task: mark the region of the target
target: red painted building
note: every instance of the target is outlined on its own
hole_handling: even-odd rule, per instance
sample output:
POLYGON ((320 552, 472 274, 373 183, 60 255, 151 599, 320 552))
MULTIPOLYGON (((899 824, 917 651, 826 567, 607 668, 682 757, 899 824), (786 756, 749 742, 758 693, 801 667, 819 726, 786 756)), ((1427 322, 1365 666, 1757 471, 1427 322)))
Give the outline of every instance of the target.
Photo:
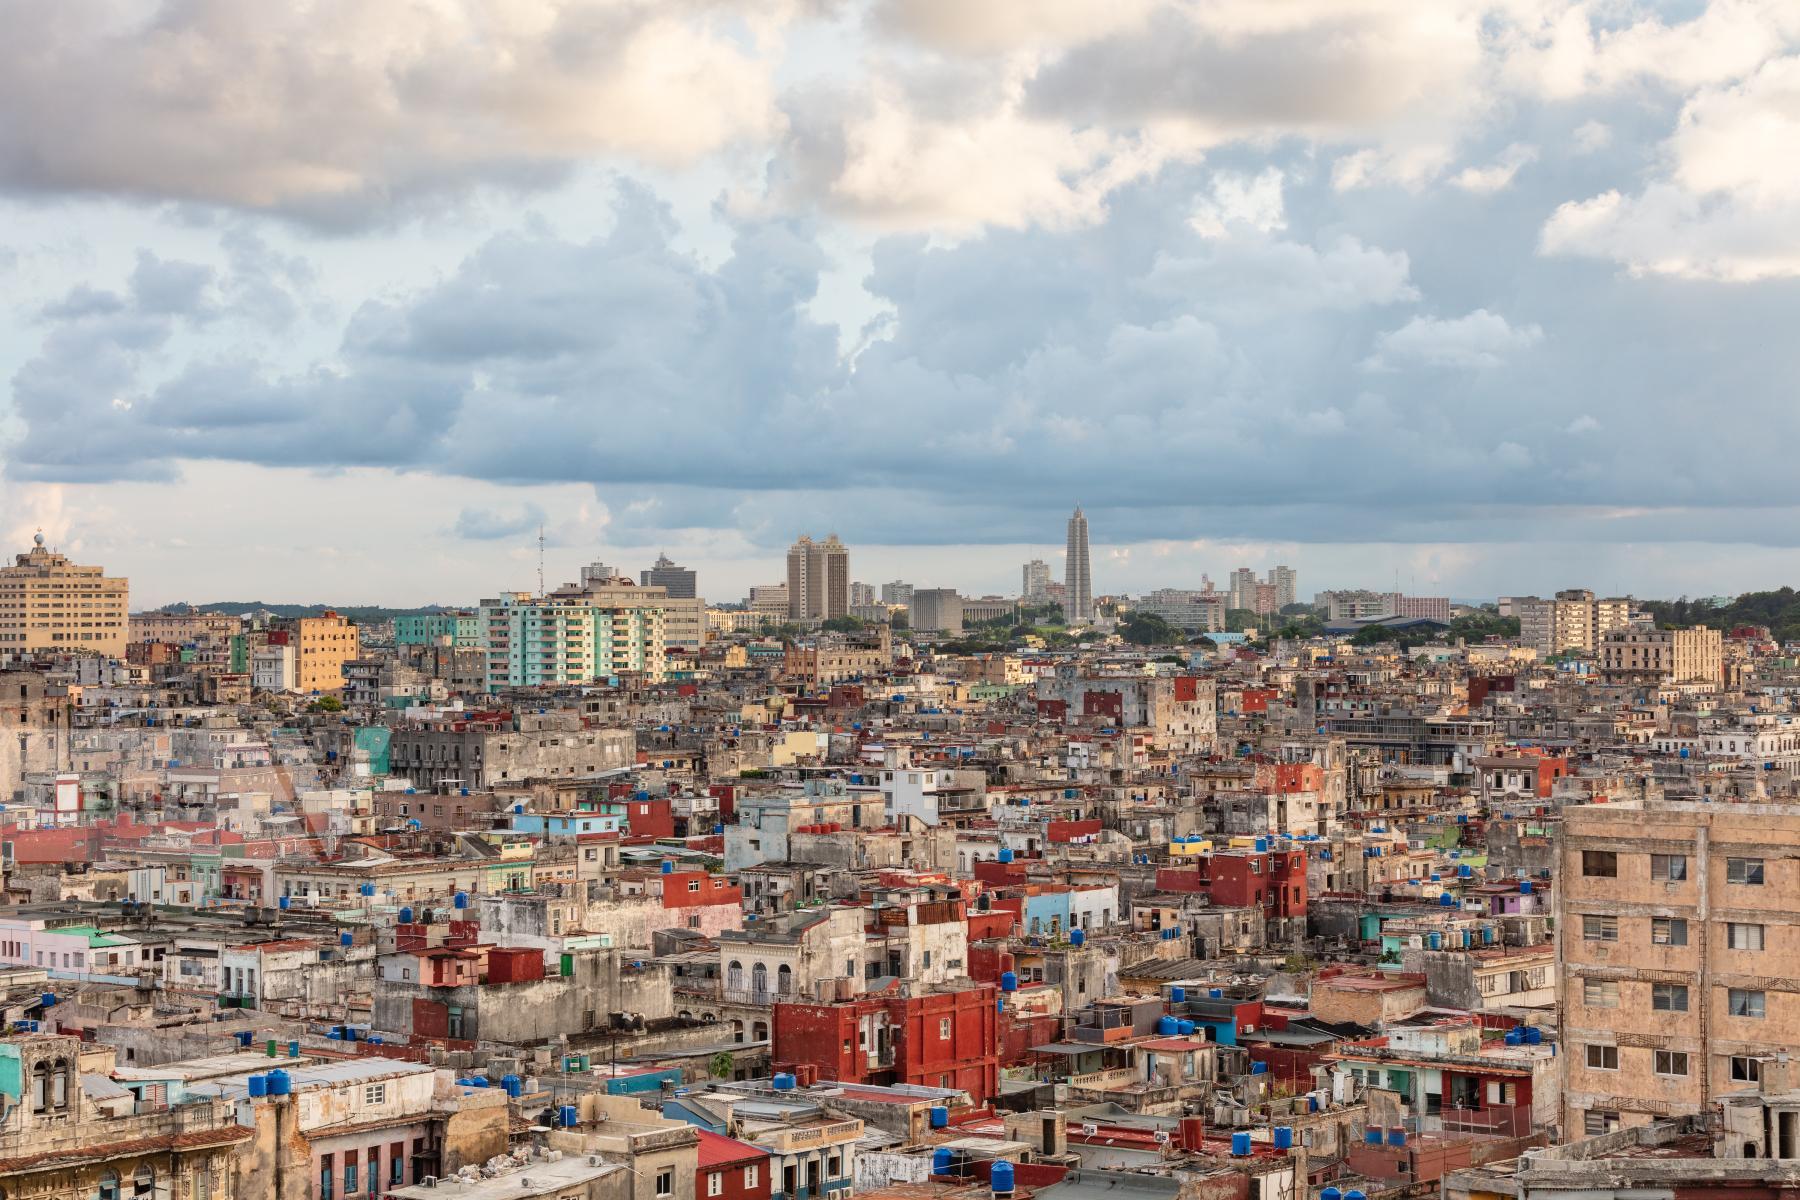
POLYGON ((1307 857, 1304 850, 1281 849, 1264 852, 1222 852, 1200 858, 1196 869, 1158 868, 1155 885, 1159 891, 1205 894, 1213 904, 1225 907, 1262 907, 1269 919, 1305 916, 1307 901, 1306 868, 1307 857))
POLYGON ((977 1106, 985 1103, 998 1093, 997 988, 988 983, 974 987, 912 996, 878 993, 829 1004, 801 1003, 774 1005, 772 1060, 783 1067, 811 1065, 820 1080, 956 1088, 966 1091, 977 1106))
POLYGON ((699 1128, 698 1160, 695 1187, 695 1200, 769 1200, 771 1189, 769 1152, 756 1146, 699 1128))

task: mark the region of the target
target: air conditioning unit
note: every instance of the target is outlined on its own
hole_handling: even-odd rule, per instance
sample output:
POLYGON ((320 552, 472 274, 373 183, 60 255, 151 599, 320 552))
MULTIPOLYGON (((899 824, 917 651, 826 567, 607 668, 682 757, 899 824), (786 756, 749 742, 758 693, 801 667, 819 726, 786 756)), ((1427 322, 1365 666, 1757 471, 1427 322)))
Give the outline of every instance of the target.
POLYGON ((1097 1133, 1097 1124, 1089 1122, 1083 1122, 1081 1126, 1081 1131, 1084 1136, 1095 1136, 1097 1133))
POLYGON ((1168 1144, 1170 1140, 1170 1135, 1168 1130, 1155 1130, 1154 1137, 1157 1144, 1162 1145, 1168 1144))

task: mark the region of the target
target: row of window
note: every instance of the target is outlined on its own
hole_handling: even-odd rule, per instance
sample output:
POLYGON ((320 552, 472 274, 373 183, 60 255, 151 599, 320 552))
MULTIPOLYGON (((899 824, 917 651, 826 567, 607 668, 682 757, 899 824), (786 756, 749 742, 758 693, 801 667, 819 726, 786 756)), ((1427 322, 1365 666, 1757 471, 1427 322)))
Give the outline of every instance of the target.
MULTIPOLYGON (((1655 1050, 1653 1054, 1653 1070, 1655 1074, 1667 1076, 1684 1077, 1690 1074, 1690 1056, 1687 1052, 1655 1050)), ((1587 1044, 1585 1048, 1585 1065, 1591 1070, 1619 1070, 1619 1047, 1615 1045, 1599 1044, 1587 1044)))
MULTIPOLYGON (((1727 1015, 1762 1019, 1766 1012, 1766 993, 1761 990, 1727 988, 1727 1015)), ((1690 1011, 1690 987, 1680 984, 1654 983, 1651 996, 1653 1011, 1684 1013, 1690 1011)), ((1590 1008, 1615 1008, 1619 1002, 1619 986, 1617 981, 1586 979, 1583 985, 1583 1003, 1590 1008)))
MULTIPOLYGON (((1685 918, 1655 917, 1651 919, 1650 941, 1654 946, 1684 946, 1689 944, 1689 923, 1685 918)), ((1745 951, 1762 951, 1765 947, 1765 925, 1752 923, 1729 922, 1726 927, 1728 949, 1745 951)), ((1582 936, 1585 941, 1615 942, 1619 940, 1619 918, 1613 915, 1590 915, 1582 916, 1582 936)))
MULTIPOLYGON (((1762 858, 1744 857, 1727 857, 1727 883, 1760 887, 1765 881, 1765 863, 1762 858)), ((1653 854, 1649 856, 1651 879, 1659 881, 1685 881, 1688 877, 1687 857, 1683 855, 1653 854)), ((1582 851, 1582 876, 1592 878, 1618 878, 1618 853, 1613 851, 1582 851)))

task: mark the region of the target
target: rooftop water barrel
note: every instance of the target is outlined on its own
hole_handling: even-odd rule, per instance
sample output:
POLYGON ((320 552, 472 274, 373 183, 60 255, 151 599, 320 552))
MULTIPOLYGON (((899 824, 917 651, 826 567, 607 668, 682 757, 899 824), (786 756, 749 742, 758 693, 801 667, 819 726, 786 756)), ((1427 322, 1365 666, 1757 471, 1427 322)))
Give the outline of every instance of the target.
POLYGON ((672 874, 674 864, 669 860, 664 859, 661 864, 660 868, 661 874, 672 874))
POLYGON ((1164 1016, 1157 1021, 1156 1032, 1162 1036, 1172 1036, 1179 1033, 1179 1023, 1175 1018, 1164 1016))
POLYGON ((954 1159, 953 1151, 945 1147, 938 1147, 933 1151, 932 1168, 933 1174, 940 1175, 950 1173, 954 1159))
POLYGON ((501 1083, 506 1095, 516 1098, 522 1094, 522 1080, 520 1076, 510 1073, 503 1076, 501 1083))
POLYGON ((300 1044, 299 1040, 295 1039, 288 1042, 288 1058, 298 1058, 300 1053, 300 1044))
POLYGON ((1018 986, 1018 978, 1015 972, 1011 971, 1007 971, 1002 973, 1000 980, 1001 989, 1005 992, 1012 992, 1017 990, 1018 986))
POLYGON ((1428 934, 1428 945, 1430 950, 1437 950, 1441 948, 1441 935, 1437 932, 1432 932, 1428 934))
POLYGON ((1251 1152, 1251 1136, 1249 1132, 1239 1131, 1232 1134, 1231 1143, 1231 1152, 1233 1156, 1242 1157, 1249 1156, 1251 1152))
POLYGON ((1085 944, 1085 931, 1080 928, 1075 928, 1070 931, 1070 940, 1072 945, 1077 946, 1081 946, 1085 944))
POLYGON ((397 918, 399 923, 404 924, 410 924, 414 923, 414 910, 410 907, 403 906, 399 911, 397 918))
POLYGON ((934 1129, 942 1129, 947 1127, 949 1114, 946 1106, 939 1105, 930 1107, 929 1114, 930 1127, 934 1129))
POLYGON ((1358 1189, 1352 1189, 1344 1194, 1343 1200, 1367 1200, 1366 1194, 1358 1189))
POLYGON ((796 1079, 794 1075, 786 1073, 776 1073, 773 1078, 773 1089, 780 1091, 793 1090, 796 1085, 796 1079))
POLYGON ((1439 903, 1440 907, 1450 907, 1455 906, 1456 902, 1455 898, 1450 892, 1442 892, 1439 896, 1439 903))
POLYGON ((282 911, 289 911, 291 901, 289 896, 281 896, 278 901, 278 908, 282 911))
POLYGON ((268 1094, 272 1097, 281 1097, 291 1094, 291 1076, 284 1070, 278 1068, 268 1074, 268 1094))
POLYGON ((1223 998, 1223 992, 1221 988, 1211 988, 1209 991, 1209 997, 1213 999, 1219 999, 1223 998))
POLYGON ((1538 1045, 1542 1043, 1543 1037, 1542 1030, 1535 1026, 1529 1026, 1525 1028, 1524 1037, 1524 1043, 1527 1045, 1538 1045))
POLYGON ((1519 889, 1521 894, 1528 895, 1533 893, 1533 883, 1529 880, 1522 880, 1519 889))
POLYGON ((1335 1187, 1328 1187, 1319 1192, 1319 1200, 1342 1200, 1342 1191, 1335 1187))
POLYGON ((1002 847, 998 853, 998 861, 1002 863, 1009 863, 1014 861, 1014 853, 1009 847, 1002 847))
POLYGON ((253 1099, 265 1097, 268 1093, 268 1082, 266 1076, 259 1074, 255 1074, 248 1077, 247 1083, 249 1096, 253 1099))
POLYGON ((1387 1141, 1390 1146, 1401 1147, 1406 1144, 1406 1129, 1402 1126, 1397 1125, 1389 1128, 1387 1141))
POLYGON ((1170 1001, 1174 1003, 1181 1003, 1185 1002, 1186 997, 1184 988, 1180 986, 1175 986, 1171 988, 1170 997, 1170 1001))
POLYGON ((466 909, 469 903, 467 893, 459 891, 455 893, 453 900, 453 906, 457 909, 466 909))
POLYGON ((353 934, 347 930, 340 933, 340 945, 344 947, 349 947, 353 945, 353 934))
POLYGON ((1256 1061, 1251 1063, 1251 1074, 1255 1075, 1267 1073, 1268 1065, 1266 1062, 1256 1061))
POLYGON ((1504 1044, 1511 1046, 1517 1046, 1523 1044, 1524 1037, 1523 1029, 1519 1027, 1514 1027, 1507 1030, 1504 1035, 1504 1044))
POLYGON ((1293 1142, 1293 1132, 1291 1127, 1279 1126, 1274 1129, 1273 1136, 1275 1149, 1286 1150, 1291 1149, 1293 1142))
POLYGON ((1369 1145, 1380 1145, 1382 1141, 1382 1131, 1380 1127, 1376 1126, 1368 1126, 1365 1130, 1365 1143, 1369 1145))
POLYGON ((1009 1161, 1001 1160, 993 1164, 990 1174, 991 1189, 996 1195, 1007 1195, 1013 1193, 1015 1186, 1015 1169, 1009 1161))
POLYGON ((578 1108, 574 1105, 561 1105, 558 1111, 558 1122, 565 1128, 573 1128, 578 1122, 578 1108))
POLYGON ((1180 1020, 1178 1023, 1178 1032, 1180 1036, 1191 1036, 1197 1028, 1195 1022, 1188 1020, 1180 1020))

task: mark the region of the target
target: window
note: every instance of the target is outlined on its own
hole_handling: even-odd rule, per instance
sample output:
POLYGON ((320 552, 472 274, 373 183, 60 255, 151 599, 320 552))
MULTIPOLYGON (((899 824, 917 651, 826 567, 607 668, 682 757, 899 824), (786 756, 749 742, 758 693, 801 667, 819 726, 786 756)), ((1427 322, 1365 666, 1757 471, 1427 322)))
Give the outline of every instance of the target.
POLYGON ((357 1193, 359 1182, 359 1157, 357 1151, 349 1151, 344 1154, 343 1164, 344 1194, 349 1195, 357 1193))
POLYGON ((1582 875, 1586 877, 1617 878, 1617 854, 1609 851, 1582 851, 1582 875))
POLYGON ((1585 1050, 1586 1066, 1591 1069, 1604 1070, 1618 1070, 1618 1047, 1613 1045, 1587 1044, 1585 1050))
POLYGON ((1596 915, 1587 915, 1582 917, 1582 936, 1585 941, 1618 941, 1618 922, 1616 916, 1596 915))
POLYGON ((1685 881, 1687 877, 1687 859, 1682 855, 1651 854, 1651 879, 1658 881, 1685 881))
POLYGON ((659 1172, 656 1176, 656 1195, 660 1197, 673 1195, 673 1169, 666 1169, 659 1172))
POLYGON ((759 1164, 752 1163, 743 1167, 743 1180, 745 1189, 755 1189, 759 1184, 759 1164))
POLYGON ((1689 1072, 1689 1055, 1684 1052, 1657 1050, 1654 1054, 1654 1070, 1656 1074, 1674 1076, 1687 1076, 1689 1072))
POLYGON ((952 1022, 950 1018, 940 1018, 938 1035, 941 1040, 946 1040, 950 1039, 952 1030, 952 1022))
POLYGON ((1606 1110, 1592 1109, 1584 1113, 1584 1135, 1595 1136, 1615 1131, 1621 1126, 1618 1112, 1606 1110))
POLYGON ((688 882, 688 891, 691 893, 697 893, 701 890, 701 886, 698 880, 688 882))
POLYGON ((1682 918, 1652 918, 1652 941, 1653 945, 1678 946, 1688 945, 1688 922, 1682 918))
POLYGON ((931 968, 931 950, 924 950, 922 953, 922 964, 925 969, 931 968))
POLYGON ((1583 1002, 1587 1007, 1606 1008, 1613 1008, 1618 1006, 1619 997, 1617 981, 1586 979, 1583 985, 1583 1002))
POLYGON ((722 1195, 723 1189, 723 1173, 716 1171, 708 1173, 707 1180, 707 1196, 714 1197, 722 1195))
POLYGON ((385 1103, 386 1095, 386 1083, 365 1085, 363 1099, 364 1105, 377 1105, 385 1103))
POLYGON ((1688 1012, 1688 988, 1684 985, 1653 983, 1652 998, 1652 1006, 1654 1011, 1681 1012, 1688 1012))
POLYGON ((1728 1013, 1733 1016, 1763 1019, 1765 1013, 1765 993, 1761 991, 1735 989, 1728 989, 1728 1013))
POLYGON ((1732 857, 1727 859, 1727 879, 1729 883, 1760 886, 1764 883, 1764 860, 1757 858, 1742 858, 1732 857))
POLYGON ((1728 924, 1729 947, 1734 950, 1760 951, 1764 949, 1764 926, 1760 924, 1750 924, 1733 922, 1728 924))
POLYGON ((1760 1082, 1760 1064, 1758 1059, 1748 1056, 1732 1056, 1729 1061, 1729 1078, 1735 1082, 1760 1082))

